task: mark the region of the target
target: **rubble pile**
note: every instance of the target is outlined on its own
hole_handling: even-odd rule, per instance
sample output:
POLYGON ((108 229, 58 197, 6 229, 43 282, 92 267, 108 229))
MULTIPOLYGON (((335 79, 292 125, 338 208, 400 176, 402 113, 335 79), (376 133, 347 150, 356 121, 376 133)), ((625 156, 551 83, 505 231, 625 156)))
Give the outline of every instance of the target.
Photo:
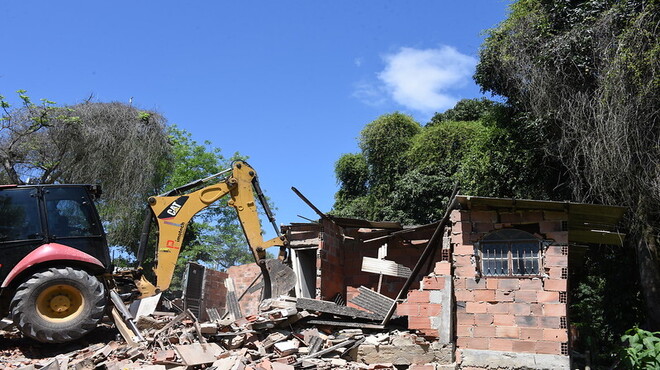
POLYGON ((179 314, 162 312, 140 317, 136 324, 144 340, 124 334, 123 337, 115 334, 116 340, 100 343, 45 359, 31 359, 18 353, 0 352, 0 367, 11 369, 106 369, 113 370, 138 368, 145 369, 208 369, 229 370, 258 369, 271 370, 336 368, 357 369, 395 368, 393 363, 376 361, 388 356, 373 356, 373 350, 383 346, 400 347, 406 352, 406 345, 422 349, 422 356, 430 345, 423 337, 404 331, 388 330, 371 321, 354 316, 355 311, 366 312, 328 302, 307 299, 300 304, 296 298, 282 297, 261 301, 259 315, 235 318, 229 312, 223 318, 216 310, 209 311, 212 320, 200 323, 189 309, 179 314), (372 349, 365 352, 361 348, 372 349))

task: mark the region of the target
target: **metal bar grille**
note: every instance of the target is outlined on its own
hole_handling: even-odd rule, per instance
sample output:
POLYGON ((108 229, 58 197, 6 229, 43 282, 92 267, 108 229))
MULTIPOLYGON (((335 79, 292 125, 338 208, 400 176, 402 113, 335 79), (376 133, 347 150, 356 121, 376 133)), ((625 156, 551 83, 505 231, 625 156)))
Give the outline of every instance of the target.
POLYGON ((481 249, 482 271, 485 276, 533 276, 539 274, 541 244, 539 240, 514 240, 506 241, 502 240, 497 242, 481 242, 481 249))

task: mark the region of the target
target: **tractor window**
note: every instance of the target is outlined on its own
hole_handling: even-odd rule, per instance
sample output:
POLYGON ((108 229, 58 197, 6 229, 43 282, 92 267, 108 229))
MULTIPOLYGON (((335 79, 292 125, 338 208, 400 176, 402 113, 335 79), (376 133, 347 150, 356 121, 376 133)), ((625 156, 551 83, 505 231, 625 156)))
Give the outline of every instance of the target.
POLYGON ((95 219, 89 202, 82 189, 61 187, 63 188, 52 188, 47 190, 45 195, 47 212, 47 219, 50 234, 58 238, 69 237, 99 235, 98 227, 94 222, 95 219))
POLYGON ((15 189, 6 189, 0 191, 0 242, 5 242, 21 240, 36 239, 41 238, 41 227, 39 207, 35 189, 25 188, 19 188, 15 189))

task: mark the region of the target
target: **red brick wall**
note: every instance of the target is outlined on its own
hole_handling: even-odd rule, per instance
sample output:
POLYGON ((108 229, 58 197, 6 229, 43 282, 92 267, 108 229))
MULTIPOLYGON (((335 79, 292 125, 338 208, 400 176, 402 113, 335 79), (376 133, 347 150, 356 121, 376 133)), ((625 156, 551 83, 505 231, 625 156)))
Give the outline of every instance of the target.
POLYGON ((436 339, 441 336, 440 330, 449 330, 449 326, 441 327, 437 318, 441 317, 443 310, 451 310, 451 307, 443 307, 442 303, 433 301, 432 296, 435 292, 445 290, 447 279, 452 279, 449 273, 450 269, 450 263, 446 261, 436 263, 434 271, 431 275, 423 278, 420 289, 415 289, 408 292, 406 301, 397 306, 396 314, 400 316, 408 316, 408 329, 417 330, 426 337, 432 340, 436 339))
POLYGON ((319 247, 320 251, 318 264, 321 274, 317 279, 317 288, 320 289, 320 297, 316 297, 323 300, 331 300, 338 294, 345 295, 344 268, 344 243, 341 232, 341 228, 329 220, 323 220, 323 228, 322 239, 319 247))
MULTIPOLYGON (((250 285, 259 274, 261 271, 256 263, 230 267, 227 271, 228 275, 233 279, 235 287, 235 294, 238 299, 244 291, 245 292, 250 285)), ((261 289, 257 289, 254 293, 246 293, 244 297, 239 302, 241 309, 241 313, 245 316, 257 314, 262 292, 261 289)))
MULTIPOLYGON (((320 264, 321 276, 317 282, 321 292, 319 299, 330 300, 334 298, 336 294, 340 293, 346 297, 347 306, 355 307, 349 301, 358 294, 357 290, 361 285, 377 291, 379 280, 379 274, 362 271, 362 263, 363 257, 377 258, 382 242, 363 243, 353 239, 342 237, 347 231, 330 221, 324 220, 323 225, 322 240, 320 246, 320 264)), ((403 265, 412 269, 415 265, 426 244, 422 243, 417 245, 405 244, 400 240, 389 240, 386 259, 403 265)), ((396 298, 406 279, 398 277, 383 276, 380 293, 391 298, 396 298)), ((411 289, 419 288, 419 282, 414 282, 411 289)), ((440 253, 436 253, 436 260, 440 259, 440 253)))
MULTIPOLYGON (((363 244, 353 243, 345 248, 344 278, 348 300, 352 299, 357 294, 357 290, 361 285, 377 291, 379 279, 379 274, 361 271, 363 257, 367 257, 378 258, 378 249, 381 247, 381 243, 375 243, 363 244)), ((384 258, 412 269, 415 265, 425 245, 417 246, 404 245, 394 242, 388 242, 388 255, 384 258)), ((380 293, 391 298, 395 298, 403 286, 406 280, 405 278, 389 276, 383 276, 380 293)), ((411 289, 417 289, 420 283, 415 281, 411 289)))
POLYGON ((451 214, 454 275, 454 286, 456 305, 456 322, 457 348, 535 353, 560 355, 568 340, 568 331, 566 327, 566 303, 560 303, 560 292, 564 296, 567 289, 566 271, 568 259, 567 249, 562 254, 562 245, 567 245, 568 232, 561 230, 561 222, 567 220, 567 214, 559 212, 527 211, 509 212, 482 210, 455 210, 451 214), (545 276, 532 278, 503 278, 487 277, 477 278, 477 273, 474 244, 491 231, 531 223, 538 223, 540 238, 555 240, 544 254, 542 268, 545 276))
MULTIPOLYGON (((317 278, 316 287, 320 294, 316 299, 333 300, 338 293, 344 296, 348 305, 354 307, 349 301, 358 294, 357 289, 362 286, 377 290, 380 275, 361 271, 363 256, 377 258, 381 242, 364 243, 346 236, 346 234, 354 236, 358 234, 358 229, 344 229, 329 220, 322 220, 322 224, 318 229, 311 224, 307 225, 295 224, 286 227, 288 237, 292 242, 305 240, 316 237, 320 232, 318 267, 321 275, 317 278)), ((401 240, 389 242, 386 260, 391 260, 408 267, 413 268, 425 246, 424 242, 418 245, 403 244, 401 240)), ((381 293, 392 298, 396 296, 405 282, 404 278, 384 276, 382 282, 381 293)), ((420 282, 414 282, 412 289, 417 289, 420 282)), ((438 252, 436 260, 441 257, 438 252)))
POLYGON ((228 276, 227 273, 205 268, 203 301, 201 308, 200 320, 205 321, 209 320, 206 311, 207 308, 216 308, 220 314, 224 313, 226 305, 226 295, 227 291, 225 287, 225 280, 228 276))

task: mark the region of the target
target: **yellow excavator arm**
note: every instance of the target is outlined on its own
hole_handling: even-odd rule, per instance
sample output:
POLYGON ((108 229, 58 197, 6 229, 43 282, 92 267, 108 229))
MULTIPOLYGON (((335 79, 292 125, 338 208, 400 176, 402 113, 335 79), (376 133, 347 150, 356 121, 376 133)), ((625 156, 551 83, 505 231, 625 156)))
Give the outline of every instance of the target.
MULTIPOLYGON (((135 282, 142 298, 148 297, 165 290, 169 287, 181 249, 186 228, 194 216, 199 212, 229 194, 228 204, 235 209, 249 246, 264 275, 264 281, 270 284, 269 270, 273 263, 266 263, 266 248, 280 246, 279 260, 282 260, 286 254, 287 239, 280 235, 271 213, 259 187, 256 171, 244 161, 234 161, 231 169, 202 180, 196 181, 163 195, 149 197, 148 202, 152 213, 148 216, 149 222, 155 218, 159 232, 156 250, 157 263, 155 268, 156 284, 152 284, 142 276, 135 282), (255 191, 278 235, 278 236, 264 242, 255 196, 255 191), (199 188, 202 185, 214 178, 226 173, 232 173, 218 182, 199 188), (192 188, 197 190, 184 193, 192 188)), ((149 226, 145 226, 138 256, 139 261, 143 256, 146 242, 145 231, 148 233, 149 226)), ((286 266, 278 267, 278 274, 282 275, 282 267, 287 274, 292 276, 293 272, 286 266)), ((285 287, 276 291, 293 288, 285 287)))

